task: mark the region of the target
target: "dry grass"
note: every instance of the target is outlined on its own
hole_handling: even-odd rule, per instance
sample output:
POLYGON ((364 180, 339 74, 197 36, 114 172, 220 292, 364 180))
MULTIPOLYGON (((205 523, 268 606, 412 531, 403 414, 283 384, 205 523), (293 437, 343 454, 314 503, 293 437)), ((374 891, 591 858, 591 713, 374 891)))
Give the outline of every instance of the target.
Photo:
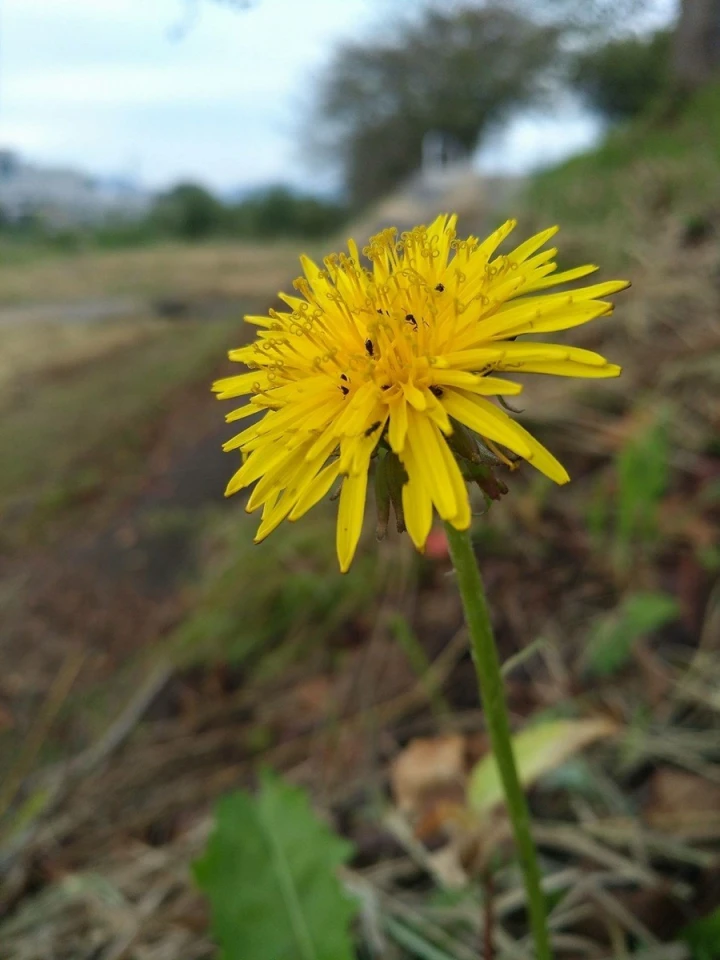
POLYGON ((108 297, 156 298, 169 296, 186 299, 251 297, 275 292, 296 268, 296 248, 282 245, 260 246, 247 244, 215 242, 201 245, 163 244, 145 248, 111 251, 95 251, 44 258, 23 263, 0 266, 0 304, 11 305, 28 303, 67 302, 108 297))
POLYGON ((11 403, 14 387, 33 378, 46 378, 71 373, 74 368, 97 361, 117 350, 139 343, 144 343, 166 332, 167 324, 146 316, 115 321, 80 323, 19 323, 0 325, 0 410, 11 403))
MULTIPOLYGON (((23 503, 22 515, 39 499, 62 505, 74 496, 77 485, 83 490, 101 481, 104 463, 130 457, 123 470, 137 469, 135 459, 173 392, 205 375, 208 384, 232 341, 236 321, 186 321, 175 323, 139 319, 124 332, 94 342, 96 354, 92 356, 92 338, 82 346, 87 362, 80 364, 76 350, 73 365, 65 369, 49 368, 6 383, 4 411, 0 421, 0 459, 4 465, 0 477, 0 500, 6 505, 23 503)), ((116 476, 112 483, 119 485, 122 479, 116 476)))

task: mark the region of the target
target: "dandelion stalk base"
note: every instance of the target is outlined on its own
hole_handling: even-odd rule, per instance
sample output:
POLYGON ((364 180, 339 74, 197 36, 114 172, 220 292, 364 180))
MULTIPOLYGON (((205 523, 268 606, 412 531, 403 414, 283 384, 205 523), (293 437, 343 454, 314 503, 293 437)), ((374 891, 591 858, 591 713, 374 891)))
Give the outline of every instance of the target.
POLYGON ((458 531, 449 523, 445 523, 452 561, 455 569, 471 643, 471 648, 491 744, 501 777, 508 811, 523 872, 531 927, 535 944, 537 960, 551 960, 544 899, 541 888, 541 879, 531 832, 528 806, 520 783, 514 758, 509 721, 500 666, 483 585, 468 531, 458 531))

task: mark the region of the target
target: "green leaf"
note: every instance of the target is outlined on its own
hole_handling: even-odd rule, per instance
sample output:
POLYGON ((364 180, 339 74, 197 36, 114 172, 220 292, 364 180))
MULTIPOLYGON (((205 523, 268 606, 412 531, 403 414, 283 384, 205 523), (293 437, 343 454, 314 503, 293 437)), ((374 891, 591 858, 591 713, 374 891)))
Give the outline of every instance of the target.
POLYGON ((611 675, 626 664, 630 657, 634 643, 643 636, 676 619, 679 614, 679 605, 673 597, 657 593, 635 593, 627 596, 618 610, 602 618, 596 625, 590 637, 586 651, 586 660, 590 671, 597 676, 611 675))
POLYGON ((216 808, 216 825, 203 857, 194 864, 195 879, 211 903, 213 933, 222 948, 221 960, 351 960, 355 956, 349 929, 358 907, 345 893, 335 872, 351 853, 351 845, 337 837, 313 814, 305 791, 287 784, 270 772, 264 772, 257 797, 241 791, 221 799, 216 808))
POLYGON ((692 960, 715 960, 720 954, 720 906, 709 915, 686 926, 680 933, 679 938, 687 943, 692 951, 692 960))
POLYGON ((661 410, 653 424, 641 434, 633 438, 619 453, 616 463, 618 483, 617 539, 622 550, 628 551, 635 541, 649 542, 655 538, 657 531, 657 514, 660 502, 668 486, 669 474, 669 443, 668 428, 669 414, 667 410, 661 410))
MULTIPOLYGON (((616 733, 616 724, 605 718, 590 718, 586 719, 558 720, 538 724, 525 730, 513 737, 513 750, 519 777, 522 785, 527 787, 540 777, 561 765, 577 752, 596 740, 616 733)), ((471 773, 468 786, 468 803, 476 813, 485 814, 504 801, 504 793, 499 771, 494 756, 490 753, 480 760, 471 773)))

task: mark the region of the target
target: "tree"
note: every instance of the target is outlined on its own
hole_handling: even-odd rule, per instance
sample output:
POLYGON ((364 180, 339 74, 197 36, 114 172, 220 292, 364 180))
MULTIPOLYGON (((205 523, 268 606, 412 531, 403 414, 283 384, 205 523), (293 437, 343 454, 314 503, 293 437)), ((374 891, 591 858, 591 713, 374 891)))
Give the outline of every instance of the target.
POLYGON ((259 190, 247 197, 230 211, 232 229, 235 234, 264 239, 287 237, 313 238, 327 236, 344 222, 347 212, 343 206, 331 200, 300 193, 286 186, 276 185, 259 190))
POLYGON ((681 91, 689 92, 714 79, 720 79, 720 0, 682 0, 679 18, 675 33, 673 49, 673 67, 676 81, 681 91))
POLYGON ((384 41, 346 43, 338 49, 320 85, 311 142, 341 164, 350 200, 356 205, 364 204, 394 187, 419 166, 423 137, 430 131, 440 131, 469 151, 474 148, 481 134, 514 107, 537 99, 541 91, 540 76, 553 60, 558 33, 554 28, 539 26, 513 10, 497 5, 460 7, 451 11, 426 7, 419 17, 397 24, 384 41))
POLYGON ((192 241, 204 239, 221 231, 225 225, 226 213, 224 205, 205 188, 195 183, 181 183, 157 198, 151 217, 155 226, 162 232, 184 239, 192 241))
POLYGON ((670 58, 671 36, 670 31, 664 30, 645 37, 632 36, 611 40, 577 54, 570 65, 570 82, 594 110, 611 120, 627 119, 641 113, 652 103, 668 92, 670 85, 670 58))

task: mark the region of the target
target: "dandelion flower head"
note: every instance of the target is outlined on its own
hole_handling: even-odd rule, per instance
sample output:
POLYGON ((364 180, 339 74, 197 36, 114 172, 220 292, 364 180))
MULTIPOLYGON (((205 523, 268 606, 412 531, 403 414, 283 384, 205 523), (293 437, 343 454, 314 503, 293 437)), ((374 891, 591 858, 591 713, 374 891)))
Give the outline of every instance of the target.
POLYGON ((245 319, 259 328, 254 343, 230 351, 230 359, 245 364, 250 371, 216 381, 213 388, 222 400, 250 395, 249 401, 226 416, 231 423, 259 413, 261 417, 225 444, 225 450, 241 450, 243 462, 226 487, 228 496, 256 482, 246 510, 263 509, 256 541, 262 540, 285 519, 297 520, 340 483, 336 546, 342 571, 349 569, 361 533, 371 461, 377 454, 396 456, 402 465, 402 504, 405 526, 417 549, 423 550, 435 512, 458 529, 468 529, 472 514, 465 479, 451 446, 454 430, 470 431, 502 459, 502 446, 561 485, 570 478, 556 458, 492 399, 521 393, 522 385, 497 374, 530 373, 599 378, 617 376, 621 369, 592 351, 558 344, 517 340, 524 334, 547 334, 582 324, 613 311, 607 297, 627 287, 626 281, 610 281, 559 292, 547 292, 549 288, 585 277, 597 269, 593 264, 558 272, 554 258, 558 250, 545 247, 558 228, 549 228, 502 255, 496 251, 516 225, 508 221, 486 239, 456 239, 456 216, 441 215, 428 227, 420 226, 399 236, 390 228, 373 237, 361 255, 352 240, 346 253, 327 256, 322 267, 302 256, 304 276, 295 281, 296 295, 280 295, 287 309, 245 319))

